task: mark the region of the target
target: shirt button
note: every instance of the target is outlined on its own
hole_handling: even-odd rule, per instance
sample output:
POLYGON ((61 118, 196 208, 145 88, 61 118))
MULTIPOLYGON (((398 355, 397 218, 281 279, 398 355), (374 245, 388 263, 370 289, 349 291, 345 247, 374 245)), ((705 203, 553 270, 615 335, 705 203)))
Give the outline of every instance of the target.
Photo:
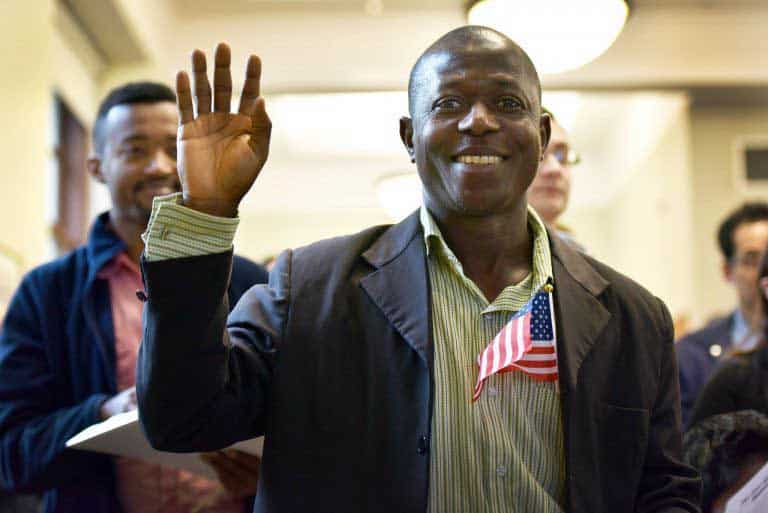
POLYGON ((507 472, 507 469, 504 465, 497 467, 496 472, 497 476, 502 477, 506 476, 507 472))
POLYGON ((170 231, 167 226, 163 226, 159 235, 161 240, 166 240, 170 232, 170 231))
POLYGON ((423 455, 427 453, 428 449, 429 441, 427 437, 423 436, 419 438, 419 440, 417 448, 417 453, 421 455, 423 455))

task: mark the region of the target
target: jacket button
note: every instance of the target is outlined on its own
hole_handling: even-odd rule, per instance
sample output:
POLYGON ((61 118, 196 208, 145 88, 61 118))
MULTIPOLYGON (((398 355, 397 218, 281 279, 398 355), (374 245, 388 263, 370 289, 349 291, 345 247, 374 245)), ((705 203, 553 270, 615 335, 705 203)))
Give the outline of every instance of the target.
POLYGON ((417 454, 423 455, 427 453, 428 449, 428 440, 427 436, 423 436, 419 438, 419 440, 417 450, 417 454))

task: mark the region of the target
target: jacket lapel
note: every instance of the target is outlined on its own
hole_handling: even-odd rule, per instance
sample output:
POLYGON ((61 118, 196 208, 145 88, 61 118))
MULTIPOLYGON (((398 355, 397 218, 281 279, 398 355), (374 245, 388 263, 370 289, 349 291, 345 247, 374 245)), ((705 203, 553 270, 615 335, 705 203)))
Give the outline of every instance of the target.
POLYGON ((429 288, 426 266, 425 249, 420 222, 417 211, 400 223, 386 230, 362 256, 375 268, 374 272, 361 279, 361 286, 394 328, 419 355, 428 367, 432 369, 432 349, 431 344, 429 288))
POLYGON ((572 422, 573 415, 581 399, 578 386, 579 381, 589 382, 589 376, 579 376, 582 364, 605 328, 611 317, 610 313, 597 298, 604 291, 608 284, 583 257, 550 231, 554 279, 559 381, 561 389, 564 434, 565 438, 568 504, 572 507, 581 503, 578 481, 583 481, 584 477, 574 473, 574 469, 581 468, 580 462, 574 460, 581 457, 575 449, 578 445, 578 438, 586 435, 572 422))
POLYGON ((582 362, 591 349, 611 317, 610 313, 597 298, 609 284, 597 273, 582 256, 555 235, 550 233, 555 291, 556 324, 558 336, 558 362, 561 386, 568 392, 575 391, 582 362))

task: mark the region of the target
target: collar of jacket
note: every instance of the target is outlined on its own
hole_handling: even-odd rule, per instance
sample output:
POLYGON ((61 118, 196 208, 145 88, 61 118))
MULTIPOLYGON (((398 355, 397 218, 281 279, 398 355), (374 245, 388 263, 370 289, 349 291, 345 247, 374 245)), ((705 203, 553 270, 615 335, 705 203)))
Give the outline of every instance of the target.
POLYGON ((125 250, 126 245, 111 228, 109 224, 109 211, 100 214, 96 219, 91 228, 86 244, 86 252, 89 264, 88 283, 92 283, 95 279, 98 271, 120 252, 125 250))
MULTIPOLYGON (((380 268, 393 260, 403 253, 416 236, 420 235, 422 230, 419 218, 419 211, 417 210, 402 221, 384 232, 362 255, 374 268, 380 268)), ((584 257, 564 242, 548 228, 548 234, 552 251, 552 260, 558 260, 571 277, 594 296, 598 296, 607 286, 608 282, 597 273, 584 257)))

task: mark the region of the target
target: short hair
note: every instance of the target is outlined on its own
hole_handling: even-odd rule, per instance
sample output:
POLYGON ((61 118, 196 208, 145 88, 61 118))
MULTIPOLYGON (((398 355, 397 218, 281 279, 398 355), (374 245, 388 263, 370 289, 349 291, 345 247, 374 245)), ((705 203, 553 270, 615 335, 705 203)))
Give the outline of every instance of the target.
POLYGON ((768 203, 762 202, 748 202, 729 214, 722 222, 719 227, 717 237, 721 252, 726 261, 731 261, 735 252, 733 234, 740 225, 750 223, 762 221, 768 221, 768 203))
POLYGON ((99 154, 103 151, 105 142, 105 121, 110 110, 115 106, 122 105, 167 102, 176 103, 176 96, 172 89, 166 85, 161 83, 144 81, 127 83, 112 89, 102 101, 98 110, 92 133, 92 141, 95 152, 99 154))
POLYGON ((683 454, 685 462, 694 467, 700 472, 702 480, 702 512, 709 512, 715 499, 737 482, 745 465, 754 457, 762 455, 768 456, 768 417, 754 410, 743 410, 713 416, 703 420, 697 424, 684 435, 683 454))
POLYGON ((450 31, 442 36, 426 49, 418 58, 410 71, 408 85, 409 115, 414 116, 414 107, 421 81, 422 68, 427 59, 433 55, 453 47, 466 48, 475 45, 482 45, 490 38, 502 43, 504 48, 518 53, 526 70, 534 79, 539 107, 541 103, 541 88, 540 79, 535 66, 526 52, 514 41, 502 33, 488 27, 473 25, 466 25, 450 31))

